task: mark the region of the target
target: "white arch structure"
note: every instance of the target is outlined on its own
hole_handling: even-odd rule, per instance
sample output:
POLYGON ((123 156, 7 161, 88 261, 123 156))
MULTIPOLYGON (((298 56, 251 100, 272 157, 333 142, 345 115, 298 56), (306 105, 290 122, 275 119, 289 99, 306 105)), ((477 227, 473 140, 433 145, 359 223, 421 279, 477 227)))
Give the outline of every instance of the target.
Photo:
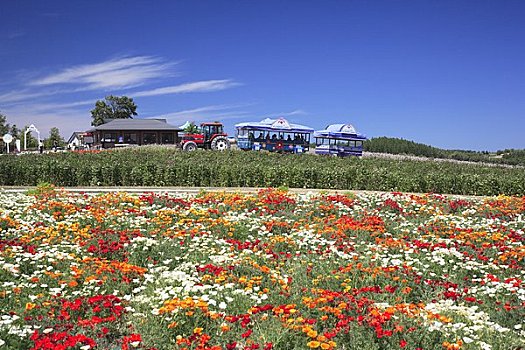
POLYGON ((24 134, 24 152, 27 148, 27 144, 26 139, 27 141, 27 135, 29 132, 33 132, 33 131, 37 133, 38 137, 38 142, 40 145, 40 133, 38 129, 32 124, 26 129, 26 130, 24 134))

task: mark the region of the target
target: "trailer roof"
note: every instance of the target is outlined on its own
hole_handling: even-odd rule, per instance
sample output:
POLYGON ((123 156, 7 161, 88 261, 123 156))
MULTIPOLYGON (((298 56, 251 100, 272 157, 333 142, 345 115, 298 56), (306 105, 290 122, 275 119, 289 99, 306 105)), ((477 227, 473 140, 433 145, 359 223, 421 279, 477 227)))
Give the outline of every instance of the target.
POLYGON ((351 140, 366 140, 367 138, 366 136, 356 131, 353 125, 349 124, 332 124, 327 126, 324 130, 319 130, 314 132, 314 137, 318 137, 337 138, 351 140))
POLYGON ((239 123, 234 126, 238 129, 249 129, 265 131, 277 131, 290 132, 311 133, 314 131, 313 128, 299 124, 289 123, 286 119, 282 118, 274 119, 267 118, 259 122, 249 122, 239 123))

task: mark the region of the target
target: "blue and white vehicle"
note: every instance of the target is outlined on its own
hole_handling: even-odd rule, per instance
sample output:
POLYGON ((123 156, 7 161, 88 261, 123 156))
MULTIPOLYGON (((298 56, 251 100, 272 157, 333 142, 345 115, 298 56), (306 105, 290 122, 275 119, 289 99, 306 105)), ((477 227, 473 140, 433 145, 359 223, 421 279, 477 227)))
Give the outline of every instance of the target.
POLYGON ((237 148, 244 150, 266 150, 272 152, 295 153, 303 153, 309 151, 310 138, 314 130, 309 127, 297 124, 289 123, 285 118, 273 119, 268 118, 258 122, 248 122, 235 124, 237 148))
POLYGON ((330 155, 342 157, 351 156, 362 156, 363 148, 363 141, 367 140, 366 136, 357 132, 351 124, 333 124, 328 126, 323 130, 314 131, 314 135, 316 143, 315 153, 322 155, 330 155))

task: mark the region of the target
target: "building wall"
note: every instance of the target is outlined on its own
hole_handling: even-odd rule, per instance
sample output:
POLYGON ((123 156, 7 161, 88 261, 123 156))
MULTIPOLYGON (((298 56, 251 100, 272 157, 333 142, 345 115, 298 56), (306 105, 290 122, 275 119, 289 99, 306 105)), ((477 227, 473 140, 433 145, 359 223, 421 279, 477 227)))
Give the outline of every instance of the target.
POLYGON ((94 146, 103 145, 104 148, 110 148, 115 146, 115 144, 134 144, 138 145, 155 144, 178 144, 180 140, 179 138, 178 131, 139 130, 122 130, 116 131, 112 130, 110 131, 98 130, 94 132, 94 146))

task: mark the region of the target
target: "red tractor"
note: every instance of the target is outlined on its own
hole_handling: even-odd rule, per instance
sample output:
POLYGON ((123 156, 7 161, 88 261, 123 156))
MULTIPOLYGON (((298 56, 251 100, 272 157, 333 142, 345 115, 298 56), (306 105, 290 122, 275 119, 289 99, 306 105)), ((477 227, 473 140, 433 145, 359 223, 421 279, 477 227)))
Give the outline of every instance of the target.
POLYGON ((193 151, 199 148, 218 150, 226 150, 230 149, 230 143, 225 132, 224 132, 222 123, 216 122, 210 122, 206 123, 201 123, 199 133, 188 133, 183 136, 182 141, 182 149, 185 151, 193 151))

